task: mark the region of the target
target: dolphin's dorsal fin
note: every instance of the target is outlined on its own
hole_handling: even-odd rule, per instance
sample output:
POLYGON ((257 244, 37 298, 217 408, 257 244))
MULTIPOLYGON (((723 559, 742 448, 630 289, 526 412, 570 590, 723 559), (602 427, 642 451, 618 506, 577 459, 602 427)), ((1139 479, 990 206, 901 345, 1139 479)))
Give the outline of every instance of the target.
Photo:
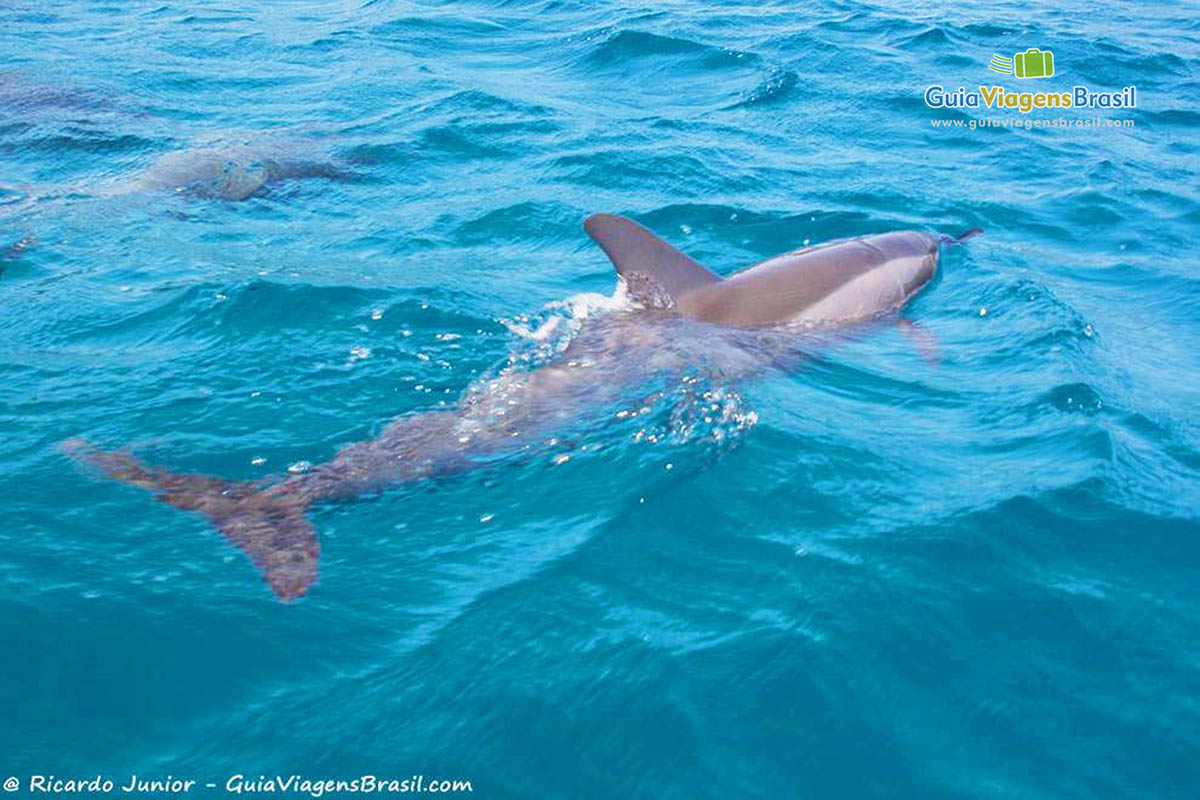
POLYGON ((624 281, 632 298, 650 307, 659 308, 673 308, 678 297, 688 291, 718 282, 720 278, 702 265, 677 250, 661 238, 632 220, 614 214, 593 214, 584 221, 585 230, 605 252, 624 281))

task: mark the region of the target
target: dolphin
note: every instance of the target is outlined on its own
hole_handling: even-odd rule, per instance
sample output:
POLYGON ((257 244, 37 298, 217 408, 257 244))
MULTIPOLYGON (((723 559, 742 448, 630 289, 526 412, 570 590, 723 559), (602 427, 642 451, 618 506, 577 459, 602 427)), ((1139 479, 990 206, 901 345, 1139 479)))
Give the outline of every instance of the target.
POLYGON ((25 187, 1 187, 23 196, 13 204, 19 211, 44 200, 81 194, 107 198, 146 194, 167 193, 209 200, 241 201, 262 195, 275 186, 291 181, 311 179, 358 180, 362 176, 335 159, 316 153, 311 145, 274 143, 236 144, 209 141, 165 152, 145 168, 130 175, 58 185, 25 187))
POLYGON ((723 279, 633 220, 610 213, 588 216, 583 227, 610 258, 631 303, 627 311, 588 318, 560 357, 533 371, 512 367, 467 387, 453 408, 414 413, 392 421, 377 438, 344 446, 330 461, 273 482, 245 483, 147 466, 126 451, 105 451, 79 438, 63 444, 68 454, 117 481, 147 489, 168 505, 202 514, 252 560, 277 598, 285 603, 306 594, 318 576, 319 541, 306 512, 315 503, 358 498, 386 487, 461 472, 496 456, 518 452, 539 438, 620 397, 621 386, 637 385, 655 375, 680 375, 703 361, 718 365, 722 377, 739 378, 778 364, 780 354, 805 331, 841 328, 896 312, 937 274, 942 245, 957 244, 981 232, 976 228, 956 237, 909 230, 840 240, 775 257, 723 279))
POLYGON ((288 180, 315 178, 347 179, 352 173, 326 159, 306 158, 282 145, 260 145, 210 143, 165 153, 143 172, 131 180, 120 184, 114 194, 146 191, 163 190, 189 194, 208 199, 243 200, 259 193, 266 187, 288 180))

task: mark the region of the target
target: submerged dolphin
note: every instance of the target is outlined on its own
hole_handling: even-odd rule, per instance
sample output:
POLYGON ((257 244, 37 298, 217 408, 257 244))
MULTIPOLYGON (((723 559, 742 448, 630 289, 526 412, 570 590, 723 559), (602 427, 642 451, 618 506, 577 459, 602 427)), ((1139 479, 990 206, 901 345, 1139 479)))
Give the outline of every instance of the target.
POLYGON ((262 195, 272 188, 286 182, 313 179, 348 181, 360 180, 361 176, 345 160, 325 154, 311 142, 284 141, 229 144, 221 141, 211 140, 163 153, 148 166, 132 174, 65 184, 11 188, 14 193, 23 196, 19 201, 21 209, 46 199, 83 194, 106 198, 145 194, 167 193, 211 200, 241 201, 262 195))
POLYGON ((533 438, 569 423, 582 412, 618 398, 620 387, 657 374, 678 374, 709 358, 729 377, 751 374, 774 362, 799 329, 825 329, 870 320, 896 311, 936 275, 942 243, 958 243, 980 232, 977 228, 955 238, 916 231, 903 231, 837 241, 773 258, 724 280, 630 219, 601 213, 585 220, 585 229, 611 259, 638 310, 589 319, 559 359, 534 371, 509 370, 469 387, 453 409, 419 413, 394 420, 377 438, 345 446, 332 460, 270 485, 242 483, 145 466, 126 452, 103 451, 79 440, 65 444, 67 451, 116 480, 153 491, 162 502, 203 514, 252 559, 279 600, 288 601, 305 594, 317 577, 319 544, 305 510, 318 501, 354 498, 386 486, 464 470, 490 455, 519 451, 533 438), (697 340, 705 346, 702 355, 692 346, 697 340))
POLYGON ((327 159, 316 157, 307 157, 283 145, 227 145, 214 143, 165 153, 148 168, 134 179, 119 186, 117 193, 162 190, 192 194, 199 197, 232 200, 243 200, 259 192, 265 187, 287 180, 314 178, 347 178, 352 174, 327 159))

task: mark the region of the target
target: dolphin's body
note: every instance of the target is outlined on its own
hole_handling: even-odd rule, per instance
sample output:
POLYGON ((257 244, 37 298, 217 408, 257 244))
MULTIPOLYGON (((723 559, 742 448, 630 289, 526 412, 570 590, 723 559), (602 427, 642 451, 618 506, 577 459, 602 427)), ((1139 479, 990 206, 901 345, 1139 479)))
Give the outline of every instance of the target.
MULTIPOLYGON (((106 198, 165 193, 204 199, 239 201, 262 195, 275 187, 291 182, 312 179, 350 181, 360 178, 351 166, 322 152, 309 142, 285 141, 228 144, 220 141, 207 141, 163 153, 148 166, 132 174, 60 185, 23 187, 13 190, 25 196, 16 207, 23 208, 46 199, 83 194, 106 198)), ((1 210, 9 214, 11 206, 1 210)))
POLYGON ((243 200, 258 193, 267 187, 284 181, 311 178, 346 178, 351 174, 326 158, 306 157, 300 149, 279 144, 265 145, 211 143, 165 153, 142 173, 130 181, 119 184, 116 193, 124 193, 161 190, 188 193, 199 197, 232 200, 243 200))
POLYGON ((590 318, 558 360, 534 371, 509 370, 468 387, 454 409, 420 413, 395 420, 377 438, 346 446, 330 461, 266 487, 146 467, 127 453, 102 451, 80 441, 68 443, 68 451, 117 480, 149 489, 167 503, 204 514, 254 561, 278 598, 287 602, 305 593, 317 577, 319 548, 314 529, 303 513, 315 502, 360 496, 386 486, 464 470, 490 456, 523 449, 529 442, 618 397, 621 387, 660 374, 680 374, 704 361, 717 365, 723 376, 737 378, 776 363, 800 329, 840 327, 895 312, 936 275, 941 243, 962 241, 978 229, 954 239, 912 230, 843 240, 773 258, 724 280, 630 219, 601 213, 586 219, 585 228, 611 259, 638 310, 590 318))

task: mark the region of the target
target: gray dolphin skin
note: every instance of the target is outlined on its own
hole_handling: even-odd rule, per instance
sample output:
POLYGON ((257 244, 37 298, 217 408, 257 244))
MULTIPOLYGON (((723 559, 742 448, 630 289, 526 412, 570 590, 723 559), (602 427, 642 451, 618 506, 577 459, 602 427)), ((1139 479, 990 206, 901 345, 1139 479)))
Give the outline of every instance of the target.
POLYGON ((68 184, 33 186, 23 190, 22 207, 59 196, 90 195, 105 199, 138 195, 167 194, 207 200, 242 201, 263 195, 285 184, 313 179, 352 181, 361 178, 344 160, 324 154, 314 143, 286 141, 248 144, 209 141, 166 152, 157 158, 147 167, 132 174, 68 184))
POLYGON ((117 194, 159 190, 185 193, 208 199, 244 200, 258 193, 265 188, 284 181, 313 178, 347 178, 349 173, 328 159, 306 156, 283 145, 211 144, 167 152, 136 178, 118 185, 117 194))
POLYGON ((204 515, 254 562, 279 600, 288 602, 306 593, 318 576, 319 549, 316 532, 304 513, 315 503, 356 498, 392 485, 452 474, 528 448, 542 437, 620 399, 622 391, 660 376, 677 376, 701 366, 714 370, 721 378, 737 380, 776 367, 805 331, 830 329, 867 321, 895 312, 936 275, 942 244, 955 244, 980 232, 977 228, 955 238, 914 231, 895 232, 837 241, 773 258, 723 280, 629 218, 599 213, 585 220, 585 229, 611 259, 632 302, 627 310, 588 317, 563 353, 548 365, 528 371, 513 366, 468 387, 453 408, 412 414, 393 421, 377 438, 345 446, 329 461, 269 485, 233 482, 209 476, 180 474, 145 465, 125 451, 105 451, 79 439, 64 444, 67 453, 118 481, 150 490, 163 502, 204 515))
MULTIPOLYGON (((607 254, 633 294, 654 307, 671 308, 688 317, 724 325, 746 326, 797 323, 816 325, 844 324, 874 318, 896 310, 933 278, 938 265, 941 237, 926 232, 904 231, 840 240, 772 258, 723 280, 630 219, 598 213, 585 220, 585 229, 607 254)), ((981 231, 972 230, 952 241, 957 243, 981 231)))

